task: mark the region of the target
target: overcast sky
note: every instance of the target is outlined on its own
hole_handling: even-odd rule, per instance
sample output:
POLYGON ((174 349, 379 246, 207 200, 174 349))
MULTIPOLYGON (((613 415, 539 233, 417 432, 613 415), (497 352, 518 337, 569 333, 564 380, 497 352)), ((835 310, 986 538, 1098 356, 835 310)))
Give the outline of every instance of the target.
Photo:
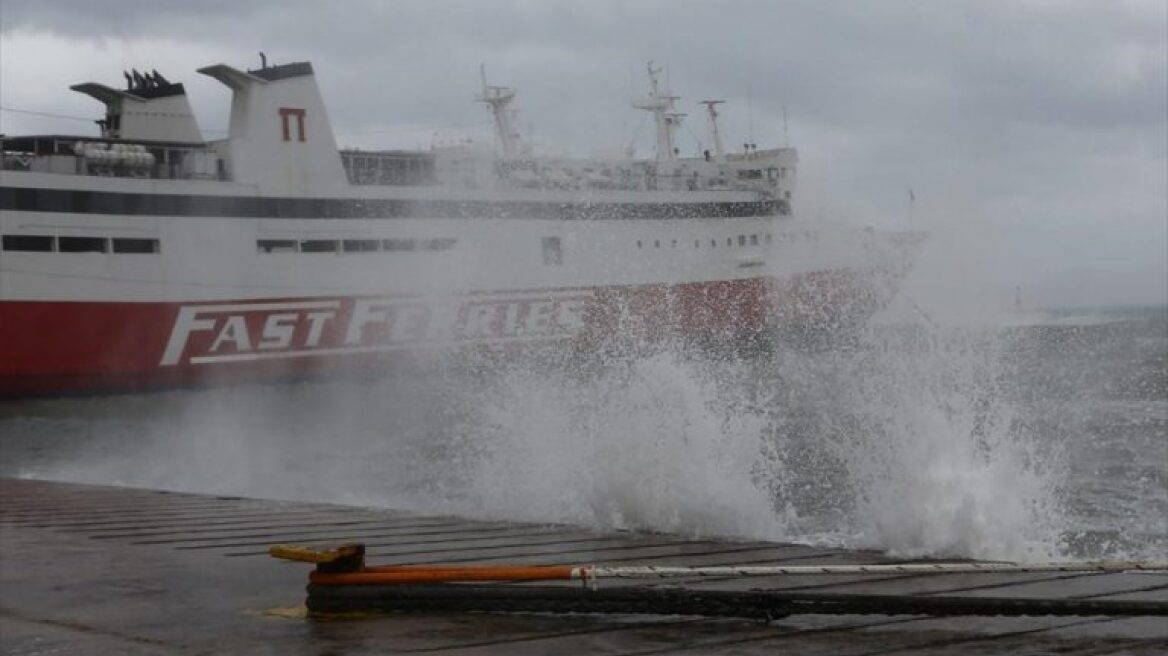
POLYGON ((492 83, 517 87, 518 126, 543 151, 590 155, 635 146, 642 157, 652 153, 652 122, 628 102, 644 89, 646 61, 668 66, 670 84, 690 118, 678 137, 683 152, 710 146, 698 99, 725 98, 722 126, 726 144, 793 145, 802 157, 796 209, 813 218, 928 230, 963 253, 961 276, 975 276, 1000 292, 1021 284, 1030 303, 1047 306, 1168 302, 1168 2, 1158 0, 873 1, 869 2, 684 0, 559 2, 551 0, 430 1, 0 0, 0 133, 96 133, 92 120, 102 107, 66 87, 85 80, 121 85, 123 68, 157 69, 173 81, 185 82, 206 137, 221 137, 227 122, 228 90, 193 69, 215 62, 257 68, 261 49, 275 63, 312 60, 340 143, 360 147, 428 147, 436 139, 490 139, 489 113, 472 101, 482 63, 492 83), (910 212, 908 189, 918 198, 910 212))

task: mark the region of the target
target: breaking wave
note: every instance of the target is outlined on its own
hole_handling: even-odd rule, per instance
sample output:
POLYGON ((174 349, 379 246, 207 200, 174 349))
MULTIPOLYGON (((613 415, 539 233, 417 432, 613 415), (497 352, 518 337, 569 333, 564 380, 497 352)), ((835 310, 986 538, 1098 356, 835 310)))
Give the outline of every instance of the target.
POLYGON ((1036 439, 1018 418, 1003 371, 997 336, 968 330, 883 325, 842 348, 814 349, 773 346, 743 356, 680 350, 580 367, 446 360, 380 379, 181 392, 75 403, 72 420, 25 418, 23 432, 58 436, 53 459, 24 468, 28 476, 197 491, 368 504, 485 517, 794 541, 891 550, 894 554, 1039 559, 1056 556, 1064 517, 1058 496, 1065 460, 1056 446, 1036 439))

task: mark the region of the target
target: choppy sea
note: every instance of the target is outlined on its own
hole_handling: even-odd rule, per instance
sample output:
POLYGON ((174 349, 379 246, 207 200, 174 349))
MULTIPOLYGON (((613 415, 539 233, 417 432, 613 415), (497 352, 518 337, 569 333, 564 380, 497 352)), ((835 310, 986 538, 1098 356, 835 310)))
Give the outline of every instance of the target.
POLYGON ((842 344, 795 343, 780 337, 759 347, 728 353, 686 348, 632 356, 525 360, 445 356, 412 363, 381 377, 97 397, 0 402, 0 475, 347 503, 490 517, 786 540, 850 547, 874 547, 909 556, 960 556, 1030 560, 1058 558, 1164 558, 1168 553, 1168 307, 1016 313, 979 325, 942 325, 923 316, 914 321, 878 321, 842 344))

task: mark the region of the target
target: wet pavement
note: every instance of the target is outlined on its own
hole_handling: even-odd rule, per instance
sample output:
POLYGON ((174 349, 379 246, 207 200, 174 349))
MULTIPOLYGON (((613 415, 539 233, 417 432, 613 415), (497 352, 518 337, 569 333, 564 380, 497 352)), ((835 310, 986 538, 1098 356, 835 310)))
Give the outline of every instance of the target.
MULTIPOLYGON (((376 509, 9 479, 0 479, 0 647, 6 654, 372 654, 420 652, 450 654, 648 654, 682 652, 705 654, 764 654, 780 650, 795 654, 1168 654, 1168 621, 1163 617, 930 617, 899 615, 795 615, 770 622, 689 616, 511 613, 419 613, 324 619, 306 618, 303 605, 308 565, 274 560, 265 553, 269 544, 344 540, 365 542, 370 563, 666 564, 687 566, 753 564, 852 564, 889 562, 881 554, 766 542, 714 540, 663 534, 594 531, 571 526, 479 521, 376 509)), ((794 576, 689 582, 692 587, 729 590, 754 588, 839 593, 1155 601, 1168 606, 1168 573, 1038 574, 971 574, 794 576)))

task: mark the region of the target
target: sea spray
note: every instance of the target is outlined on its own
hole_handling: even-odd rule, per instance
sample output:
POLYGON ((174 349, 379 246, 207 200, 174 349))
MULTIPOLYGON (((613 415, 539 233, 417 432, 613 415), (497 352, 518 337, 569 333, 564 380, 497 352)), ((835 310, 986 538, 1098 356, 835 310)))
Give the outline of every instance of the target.
POLYGON ((788 515, 799 517, 799 525, 788 528, 806 538, 883 548, 905 556, 960 556, 1037 559, 1055 556, 1061 513, 1057 497, 1062 463, 1057 447, 1035 440, 1014 417, 1015 405, 1001 383, 995 335, 933 326, 886 326, 870 331, 853 347, 815 353, 779 352, 776 357, 777 378, 772 409, 777 456, 797 478, 776 485, 780 503, 789 507, 788 515))
POLYGON ((617 358, 585 368, 510 365, 454 392, 463 422, 453 429, 441 462, 443 510, 536 521, 567 521, 591 526, 676 531, 693 534, 796 540, 885 549, 904 556, 955 556, 1041 560, 1059 556, 1066 463, 1061 444, 1039 439, 1018 415, 1017 391, 1003 360, 1007 335, 995 329, 945 326, 919 320, 915 323, 872 326, 856 339, 827 349, 780 344, 743 355, 680 348, 643 357, 617 358))
POLYGON ((874 326, 855 340, 829 348, 785 345, 729 355, 695 348, 589 359, 441 358, 374 379, 198 390, 122 398, 115 403, 57 402, 56 415, 69 403, 75 418, 53 423, 61 448, 49 462, 23 469, 29 475, 80 481, 371 505, 475 516, 797 541, 888 549, 897 554, 1037 559, 1057 555, 1059 526, 1066 526, 1059 495, 1065 476, 1057 442, 1037 440, 1019 409, 997 331, 917 323, 874 326))
POLYGON ((767 490, 753 477, 762 453, 762 417, 721 413, 700 371, 675 353, 661 353, 639 359, 618 361, 584 376, 571 372, 512 369, 481 392, 480 417, 461 437, 462 448, 476 457, 459 459, 466 495, 476 512, 531 520, 576 522, 592 526, 647 529, 722 536, 778 537, 781 533, 767 490))

